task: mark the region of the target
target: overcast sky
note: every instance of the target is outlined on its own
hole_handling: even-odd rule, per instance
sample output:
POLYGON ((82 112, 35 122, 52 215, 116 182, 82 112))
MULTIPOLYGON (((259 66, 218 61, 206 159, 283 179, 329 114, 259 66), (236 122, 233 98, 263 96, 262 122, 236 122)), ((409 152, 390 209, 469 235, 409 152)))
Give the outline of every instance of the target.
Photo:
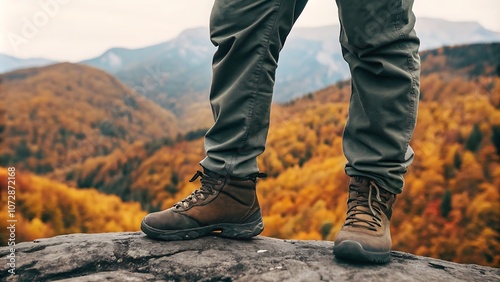
MULTIPOLYGON (((97 56, 112 47, 120 47, 137 48, 165 41, 174 37, 188 27, 207 26, 213 0, 51 0, 0 0, 0 53, 21 57, 42 57, 62 61, 77 61, 97 56)), ((500 32, 500 0, 416 0, 414 10, 417 17, 433 17, 456 21, 477 21, 488 29, 500 32)), ((337 12, 334 0, 310 0, 296 26, 319 26, 338 23, 337 12)))

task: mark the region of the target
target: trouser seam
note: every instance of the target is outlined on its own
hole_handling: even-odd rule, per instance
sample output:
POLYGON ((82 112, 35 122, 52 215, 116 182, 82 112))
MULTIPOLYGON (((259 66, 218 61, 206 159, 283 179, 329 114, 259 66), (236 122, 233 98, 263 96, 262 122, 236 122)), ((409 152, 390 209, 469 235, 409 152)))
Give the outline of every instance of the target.
MULTIPOLYGON (((416 117, 416 110, 415 106, 416 102, 416 94, 417 96, 416 89, 417 75, 415 74, 416 70, 412 62, 413 58, 412 57, 412 53, 409 49, 407 44, 401 43, 401 47, 406 51, 407 57, 407 63, 408 71, 411 77, 411 89, 409 101, 409 111, 407 121, 407 126, 405 139, 405 143, 403 157, 404 162, 406 157, 406 153, 409 148, 414 126, 416 117)), ((402 31, 399 25, 399 37, 403 40, 406 36, 402 31)), ((401 20, 404 9, 402 8, 400 13, 401 13, 398 23, 401 20)), ((403 6, 403 3, 400 4, 403 6)))
POLYGON ((408 45, 403 40, 409 37, 403 32, 401 22, 405 10, 404 7, 404 0, 399 1, 400 7, 395 20, 395 28, 397 31, 399 39, 403 41, 398 44, 403 51, 404 49, 407 56, 407 67, 408 73, 411 77, 411 89, 409 94, 408 111, 408 115, 406 121, 406 129, 405 136, 402 153, 402 163, 405 163, 407 154, 409 148, 415 121, 416 117, 415 107, 416 85, 417 77, 415 73, 416 70, 412 62, 412 53, 409 49, 408 45))

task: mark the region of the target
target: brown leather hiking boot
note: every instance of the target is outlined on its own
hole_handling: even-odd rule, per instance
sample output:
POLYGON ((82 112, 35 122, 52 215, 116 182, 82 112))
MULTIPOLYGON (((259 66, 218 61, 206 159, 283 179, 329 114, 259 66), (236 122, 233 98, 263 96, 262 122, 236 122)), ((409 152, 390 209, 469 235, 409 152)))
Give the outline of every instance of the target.
POLYGON ((201 189, 195 190, 192 194, 166 210, 149 214, 143 219, 141 226, 142 230, 148 237, 165 240, 172 240, 193 239, 217 231, 220 236, 231 238, 250 238, 261 233, 263 229, 263 223, 260 209, 256 193, 256 187, 257 177, 264 177, 264 174, 257 174, 250 176, 246 179, 238 179, 211 174, 213 176, 197 171, 190 181, 194 181, 201 176, 201 189))
POLYGON ((390 220, 392 213, 392 206, 396 199, 396 195, 378 187, 375 181, 360 177, 351 177, 350 181, 347 217, 342 228, 335 239, 334 250, 334 255, 338 258, 355 261, 359 261, 379 263, 385 263, 389 261, 392 242, 390 232, 390 220))

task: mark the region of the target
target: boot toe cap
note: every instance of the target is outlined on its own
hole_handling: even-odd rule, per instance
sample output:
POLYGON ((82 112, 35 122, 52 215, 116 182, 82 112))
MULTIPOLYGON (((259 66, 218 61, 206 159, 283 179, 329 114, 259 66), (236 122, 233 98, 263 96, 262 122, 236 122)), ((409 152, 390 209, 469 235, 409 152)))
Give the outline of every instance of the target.
POLYGON ((176 212, 171 209, 168 209, 163 211, 151 213, 144 217, 143 222, 150 227, 160 230, 180 230, 194 228, 201 226, 195 220, 185 215, 180 214, 176 212))
POLYGON ((390 237, 382 235, 383 236, 373 234, 373 235, 358 232, 340 231, 335 240, 335 246, 340 246, 344 241, 358 242, 363 249, 368 252, 390 252, 392 243, 390 237))

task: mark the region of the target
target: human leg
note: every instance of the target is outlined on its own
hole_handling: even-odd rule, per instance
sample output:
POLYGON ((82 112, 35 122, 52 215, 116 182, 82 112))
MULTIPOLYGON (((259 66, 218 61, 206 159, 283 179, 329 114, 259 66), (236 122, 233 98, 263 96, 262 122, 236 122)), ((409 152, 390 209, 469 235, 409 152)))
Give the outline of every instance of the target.
POLYGON ((213 60, 213 76, 210 99, 215 122, 205 136, 206 157, 200 163, 204 168, 220 174, 241 177, 258 172, 256 157, 264 151, 270 119, 270 109, 277 65, 279 54, 292 27, 308 0, 259 0, 255 1, 241 0, 217 0, 214 6, 211 17, 211 40, 218 48, 213 60))
POLYGON ((147 215, 141 224, 141 228, 149 237, 166 240, 193 239, 219 230, 221 236, 233 238, 249 238, 258 234, 264 229, 256 191, 257 178, 261 176, 258 172, 256 157, 264 151, 269 123, 270 108, 278 57, 288 34, 308 0, 216 0, 212 11, 210 25, 211 40, 218 48, 213 60, 213 79, 210 94, 210 99, 215 123, 205 136, 206 158, 200 163, 206 171, 196 173, 192 181, 201 176, 201 188, 169 209, 147 215))
POLYGON ((349 115, 343 138, 344 152, 348 161, 345 171, 351 177, 347 219, 336 239, 334 251, 336 256, 349 259, 382 262, 389 260, 391 245, 389 223, 396 194, 401 193, 404 184, 403 175, 413 159, 413 152, 409 144, 416 122, 419 92, 419 72, 420 68, 418 52, 419 41, 414 30, 415 18, 412 12, 413 0, 387 0, 381 1, 359 0, 337 0, 342 30, 340 39, 344 57, 350 67, 352 78, 352 94, 350 102, 349 115))

